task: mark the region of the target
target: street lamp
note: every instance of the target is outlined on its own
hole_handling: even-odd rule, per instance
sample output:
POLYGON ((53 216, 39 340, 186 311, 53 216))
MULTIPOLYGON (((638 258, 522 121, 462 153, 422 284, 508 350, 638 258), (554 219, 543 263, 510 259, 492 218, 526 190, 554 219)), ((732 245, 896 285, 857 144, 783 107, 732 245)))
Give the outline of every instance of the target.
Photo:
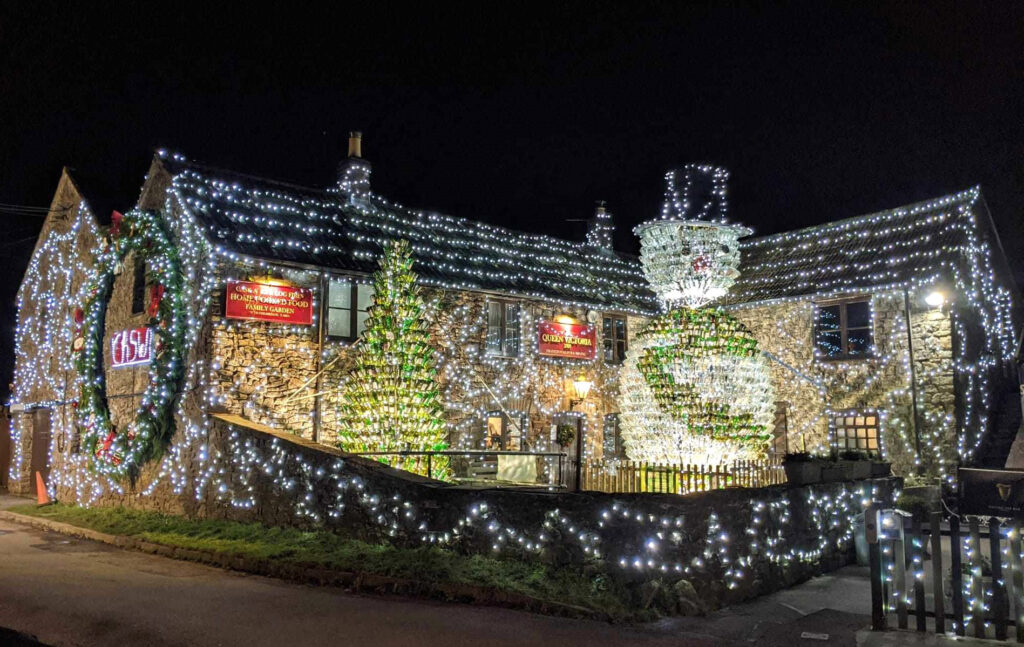
MULTIPOLYGON (((582 404, 588 396, 594 382, 587 379, 586 375, 581 371, 578 377, 572 381, 573 388, 577 397, 576 399, 570 399, 569 407, 570 413, 577 404, 582 404)), ((578 492, 582 490, 583 437, 582 430, 582 426, 578 426, 575 441, 575 479, 574 490, 578 492)))

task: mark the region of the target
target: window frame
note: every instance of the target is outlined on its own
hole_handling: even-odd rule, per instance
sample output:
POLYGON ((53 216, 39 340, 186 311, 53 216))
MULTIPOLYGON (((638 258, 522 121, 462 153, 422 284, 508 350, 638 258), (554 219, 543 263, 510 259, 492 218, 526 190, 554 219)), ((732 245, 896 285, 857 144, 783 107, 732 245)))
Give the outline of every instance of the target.
POLYGON ((839 299, 833 299, 815 302, 815 319, 813 323, 813 342, 816 353, 816 360, 824 362, 859 361, 871 360, 876 358, 875 345, 875 329, 871 295, 858 295, 839 299), (821 324, 820 309, 837 306, 840 310, 840 317, 838 328, 834 329, 839 332, 840 342, 843 352, 838 355, 826 355, 820 346, 819 336, 823 330, 821 324), (869 326, 848 328, 848 306, 860 303, 867 303, 870 319, 869 326), (847 352, 849 335, 850 330, 858 331, 865 330, 869 332, 868 349, 862 355, 852 355, 847 352))
POLYGON ((625 360, 629 347, 628 318, 626 314, 606 313, 602 315, 602 326, 601 330, 602 340, 602 358, 606 363, 615 364, 622 364, 625 360), (615 321, 622 321, 623 336, 620 340, 615 334, 615 321), (607 319, 610 323, 611 337, 605 335, 604 326, 607 319), (622 350, 621 357, 617 356, 618 341, 622 343, 622 350), (610 349, 612 357, 608 358, 607 354, 610 349))
POLYGON ((515 358, 520 356, 522 345, 522 304, 519 300, 495 298, 488 297, 485 301, 485 327, 483 344, 484 348, 484 355, 488 357, 496 357, 515 358), (499 345, 497 351, 493 353, 490 341, 491 336, 490 313, 491 303, 500 304, 499 345), (513 352, 509 352, 509 338, 508 312, 509 306, 514 306, 516 314, 515 327, 515 348, 513 352))
POLYGON ((859 451, 870 457, 881 457, 882 430, 881 417, 877 409, 869 408, 854 408, 831 412, 829 416, 829 432, 832 446, 836 454, 849 450, 859 451), (837 418, 849 418, 865 418, 864 424, 840 425, 835 422, 837 418), (855 446, 861 437, 855 430, 864 429, 865 433, 864 438, 866 447, 849 446, 849 441, 853 439, 855 446), (844 432, 842 446, 840 446, 839 432, 841 428, 844 432), (874 418, 874 424, 867 424, 867 418, 874 418), (870 445, 873 440, 875 446, 872 450, 870 445), (846 430, 853 431, 851 436, 846 430))
POLYGON ((358 315, 362 312, 368 312, 373 303, 372 283, 362 283, 355 277, 340 275, 328 276, 326 283, 326 293, 323 297, 324 301, 324 337, 331 341, 345 341, 352 342, 359 338, 362 331, 358 330, 358 315), (350 308, 330 307, 330 295, 333 282, 348 282, 350 308), (330 333, 331 310, 340 311, 348 310, 349 316, 349 335, 336 335, 330 333), (371 288, 370 303, 365 310, 359 310, 358 305, 359 290, 360 286, 371 288))
POLYGON ((605 413, 602 419, 602 436, 601 440, 602 448, 602 455, 604 460, 620 460, 625 456, 623 440, 621 434, 621 415, 617 412, 605 413), (614 437, 611 443, 611 453, 609 453, 609 440, 608 435, 609 427, 611 427, 614 437))
POLYGON ((485 451, 529 451, 529 428, 530 420, 528 415, 519 411, 506 412, 501 410, 489 410, 484 414, 481 447, 485 451), (498 439, 498 447, 492 447, 488 446, 490 428, 489 424, 491 420, 496 418, 501 421, 501 430, 498 439), (508 449, 513 440, 517 440, 518 449, 508 449), (518 421, 518 435, 516 432, 515 427, 512 423, 513 419, 518 421))

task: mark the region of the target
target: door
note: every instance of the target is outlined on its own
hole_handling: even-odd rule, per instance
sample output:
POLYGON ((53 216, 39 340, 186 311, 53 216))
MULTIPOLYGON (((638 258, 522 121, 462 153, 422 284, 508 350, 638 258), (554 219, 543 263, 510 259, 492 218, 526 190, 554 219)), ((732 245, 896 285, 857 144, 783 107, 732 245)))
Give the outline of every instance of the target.
POLYGON ((11 455, 10 417, 5 412, 0 414, 0 487, 9 488, 9 475, 11 455))
POLYGON ((50 408, 39 408, 32 411, 32 437, 31 470, 30 475, 33 493, 38 494, 36 487, 36 472, 41 472, 44 482, 49 483, 50 465, 49 461, 50 455, 51 427, 50 408))

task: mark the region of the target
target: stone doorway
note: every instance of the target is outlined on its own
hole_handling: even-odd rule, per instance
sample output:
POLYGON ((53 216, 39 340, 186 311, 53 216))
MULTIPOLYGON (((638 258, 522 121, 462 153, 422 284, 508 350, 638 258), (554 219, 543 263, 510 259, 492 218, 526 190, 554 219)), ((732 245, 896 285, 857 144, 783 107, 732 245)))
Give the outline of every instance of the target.
POLYGON ((52 431, 51 426, 51 412, 49 408, 39 408, 32 411, 32 431, 30 480, 32 493, 38 495, 37 489, 36 472, 41 473, 45 483, 49 483, 50 467, 50 447, 52 431))

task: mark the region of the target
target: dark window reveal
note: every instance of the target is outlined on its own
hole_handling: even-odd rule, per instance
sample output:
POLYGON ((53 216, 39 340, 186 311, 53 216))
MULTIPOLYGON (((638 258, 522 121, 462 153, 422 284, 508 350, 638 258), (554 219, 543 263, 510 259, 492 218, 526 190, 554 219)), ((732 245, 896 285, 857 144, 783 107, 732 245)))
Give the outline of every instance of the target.
POLYGON ((603 423, 603 435, 602 442, 603 456, 605 460, 621 459, 624 455, 624 450, 621 437, 619 423, 619 414, 613 413, 604 416, 603 423))
POLYGON ((604 355, 605 361, 612 363, 620 363, 624 361, 627 349, 627 329, 626 318, 622 316, 608 315, 603 318, 603 327, 602 334, 604 349, 604 355))
POLYGON ((494 300, 488 300, 487 305, 487 319, 486 354, 494 356, 516 357, 519 353, 520 339, 520 307, 517 302, 494 300))
POLYGON ((870 301, 865 300, 819 305, 816 326, 816 346, 822 359, 830 360, 867 358, 872 356, 873 336, 870 301))
POLYGON ((145 311, 146 272, 146 265, 144 260, 140 259, 134 260, 133 273, 132 304, 132 314, 139 314, 145 311))

